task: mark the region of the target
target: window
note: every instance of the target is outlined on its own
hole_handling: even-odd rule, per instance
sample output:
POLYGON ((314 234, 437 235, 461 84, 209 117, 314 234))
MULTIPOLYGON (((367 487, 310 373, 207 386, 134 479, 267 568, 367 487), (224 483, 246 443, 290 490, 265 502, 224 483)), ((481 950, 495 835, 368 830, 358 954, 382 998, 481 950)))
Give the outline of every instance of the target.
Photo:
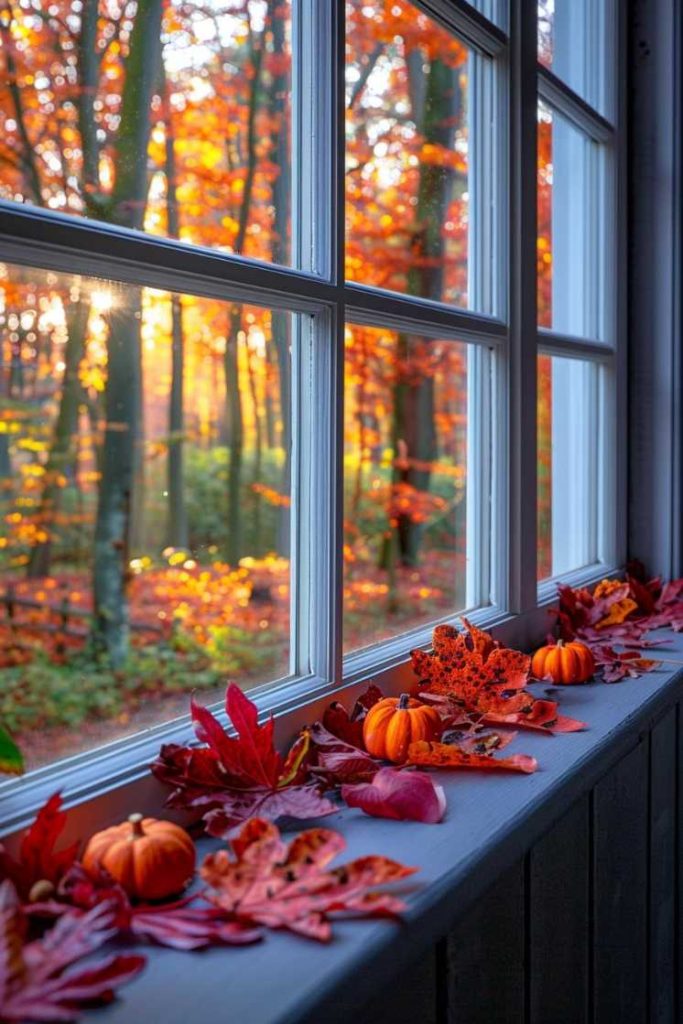
POLYGON ((587 4, 446 0, 253 0, 223 3, 22 3, 13 0, 0 11, 0 657, 4 669, 0 717, 21 742, 33 769, 81 752, 96 774, 100 746, 125 765, 128 751, 183 732, 188 689, 214 702, 228 676, 249 688, 262 708, 285 710, 374 672, 393 672, 412 647, 428 643, 433 623, 465 613, 483 623, 535 614, 547 581, 566 574, 592 575, 617 563, 615 414, 620 350, 617 293, 619 140, 610 0, 587 4), (538 64, 529 58, 539 32, 538 64))

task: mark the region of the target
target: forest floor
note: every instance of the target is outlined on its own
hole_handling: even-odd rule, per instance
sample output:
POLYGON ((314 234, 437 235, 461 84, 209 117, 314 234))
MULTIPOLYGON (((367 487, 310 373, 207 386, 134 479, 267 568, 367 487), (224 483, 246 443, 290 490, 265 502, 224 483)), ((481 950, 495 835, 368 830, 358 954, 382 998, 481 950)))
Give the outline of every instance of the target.
MULTIPOLYGON (((206 705, 221 699, 227 679, 235 678, 245 689, 288 675, 289 667, 289 565, 284 558, 244 559, 236 570, 217 562, 205 567, 184 556, 173 564, 156 568, 145 558, 132 561, 129 591, 133 646, 127 666, 116 672, 94 660, 87 647, 92 603, 87 572, 72 572, 34 580, 16 578, 5 582, 0 595, 0 719, 23 748, 28 768, 32 769, 142 731, 186 714, 189 694, 196 689, 206 705)), ((353 650, 430 620, 458 606, 454 583, 456 576, 453 553, 427 552, 419 568, 398 568, 393 592, 388 589, 386 574, 367 562, 347 565, 345 592, 345 650, 353 650)))

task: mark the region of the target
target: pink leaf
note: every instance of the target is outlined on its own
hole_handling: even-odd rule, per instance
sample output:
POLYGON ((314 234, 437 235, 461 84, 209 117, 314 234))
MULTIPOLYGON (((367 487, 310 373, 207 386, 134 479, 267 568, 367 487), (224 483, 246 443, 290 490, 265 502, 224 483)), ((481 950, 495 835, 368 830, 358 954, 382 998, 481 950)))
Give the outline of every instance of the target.
POLYGON ((371 782, 354 785, 342 785, 341 796, 350 807, 357 807, 370 816, 400 820, 411 820, 426 823, 438 823, 443 817, 446 806, 445 794, 442 787, 434 784, 430 776, 423 772, 403 771, 392 768, 383 768, 378 771, 371 782))

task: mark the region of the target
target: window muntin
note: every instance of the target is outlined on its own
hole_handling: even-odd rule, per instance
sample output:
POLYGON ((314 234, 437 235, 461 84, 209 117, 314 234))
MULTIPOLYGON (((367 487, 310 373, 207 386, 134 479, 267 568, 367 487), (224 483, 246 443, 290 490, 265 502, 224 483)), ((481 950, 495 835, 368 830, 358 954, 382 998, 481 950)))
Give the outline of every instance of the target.
POLYGON ((291 1, 268 4, 258 0, 229 5, 138 0, 137 9, 115 0, 104 3, 63 3, 42 11, 16 3, 8 4, 0 14, 0 197, 278 263, 292 262, 291 216, 292 158, 291 1))
MULTIPOLYGON (((343 449, 341 349, 344 335, 337 325, 346 321, 379 325, 383 330, 467 348, 467 481, 466 486, 467 608, 494 605, 493 615, 530 607, 534 570, 533 558, 515 559, 520 547, 528 549, 529 524, 510 512, 508 498, 532 477, 529 439, 522 428, 518 453, 507 463, 505 439, 517 407, 531 396, 508 393, 509 370, 519 356, 518 313, 529 324, 531 296, 508 272, 506 214, 518 207, 523 227, 534 219, 517 186, 534 162, 518 124, 533 105, 530 74, 522 76, 519 110, 509 108, 507 65, 520 63, 519 40, 511 40, 459 3, 426 3, 423 19, 466 47, 468 179, 467 295, 470 313, 450 297, 436 308, 419 295, 379 290, 376 279, 346 288, 340 260, 344 174, 335 179, 337 158, 330 141, 344 142, 343 125, 335 124, 337 69, 333 67, 333 0, 291 0, 293 101, 291 113, 292 265, 305 273, 293 273, 221 253, 207 254, 192 246, 120 229, 101 231, 98 222, 82 218, 67 228, 35 207, 37 223, 20 203, 0 204, 0 233, 17 262, 41 266, 41 245, 50 267, 151 283, 171 294, 196 290, 228 304, 233 300, 299 311, 289 316, 293 343, 291 457, 292 464, 291 579, 290 674, 281 687, 259 687, 255 697, 264 709, 280 708, 320 687, 332 688, 347 678, 395 665, 399 654, 428 639, 431 626, 415 612, 417 627, 405 635, 394 631, 390 643, 354 651, 342 666, 343 527, 341 510, 343 449), (513 174, 509 176, 507 137, 512 139, 513 174), (307 275, 311 267, 329 279, 307 275), (111 239, 117 264, 110 266, 111 239), (132 247, 125 255, 120 240, 132 247)), ((606 171, 614 167, 616 152, 609 126, 543 70, 538 78, 544 102, 598 141, 606 171)), ((613 357, 606 348, 564 335, 558 326, 542 331, 541 342, 551 352, 600 361, 600 436, 609 434, 616 378, 613 357)), ((601 442, 598 509, 600 540, 614 534, 610 504, 614 481, 615 446, 601 442)), ((605 264, 614 264, 615 241, 610 217, 604 219, 605 264)), ((508 6, 483 0, 473 5, 490 17, 508 6)), ((515 6, 510 26, 513 33, 532 22, 515 6)), ((614 341, 612 307, 604 313, 606 342, 614 341)), ((240 0, 245 7, 266 11, 266 0, 240 0)), ((374 273, 375 245, 368 246, 369 277, 374 273)), ((614 542, 599 547, 613 565, 614 542)), ((386 0, 386 7, 406 9, 409 4, 386 0)))
POLYGON ((566 335, 596 339, 604 339, 605 263, 608 257, 605 235, 604 149, 564 117, 541 102, 538 111, 538 325, 566 335))
MULTIPOLYGON (((467 608, 474 601, 467 558, 481 560, 472 549, 468 517, 475 518, 476 490, 487 475, 482 465, 489 454, 474 446, 474 436, 482 436, 482 424, 473 421, 487 418, 489 404, 473 399, 475 380, 485 374, 474 348, 460 342, 429 338, 416 334, 353 324, 346 330, 344 497, 344 646, 350 652, 467 608)), ((483 547, 488 538, 478 537, 478 544, 483 547)))
POLYGON ((493 269, 486 220, 490 221, 492 174, 472 166, 474 153, 482 158, 487 139, 476 138, 491 131, 491 115, 478 117, 492 87, 489 62, 411 3, 399 0, 390 7, 382 0, 347 2, 346 132, 346 279, 423 298, 491 312, 494 302, 490 294, 493 269), (489 286, 487 292, 473 281, 476 261, 489 286))
POLYGON ((294 320, 291 313, 3 264, 0 276, 0 322, 2 377, 0 452, 2 493, 0 637, 6 658, 0 716, 16 733, 32 767, 164 721, 184 711, 189 688, 205 690, 204 700, 219 699, 227 675, 246 687, 287 676, 290 669, 291 399, 294 320))

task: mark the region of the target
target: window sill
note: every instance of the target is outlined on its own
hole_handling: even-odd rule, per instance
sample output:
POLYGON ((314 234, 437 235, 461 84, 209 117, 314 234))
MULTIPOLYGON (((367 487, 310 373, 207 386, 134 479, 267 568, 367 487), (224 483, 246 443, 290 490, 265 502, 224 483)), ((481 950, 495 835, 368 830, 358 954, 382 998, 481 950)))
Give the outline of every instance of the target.
MULTIPOLYGON (((141 812, 156 814, 164 797, 158 785, 150 776, 148 768, 163 743, 187 743, 194 738, 188 714, 172 721, 102 747, 38 769, 19 779, 11 779, 0 783, 0 836, 9 837, 27 826, 50 795, 57 790, 62 793, 66 806, 73 809, 72 818, 85 821, 90 830, 111 824, 126 812, 132 801, 141 812)), ((276 721, 275 742, 286 747, 301 727, 319 718, 331 700, 336 699, 352 704, 372 678, 386 693, 397 693, 415 683, 409 668, 409 652, 416 647, 430 647, 432 626, 425 626, 377 646, 351 655, 344 660, 344 683, 339 685, 311 677, 278 685, 266 685, 249 692, 262 714, 274 713, 276 721)), ((479 609, 468 616, 474 624, 489 631, 506 645, 529 650, 542 641, 548 630, 548 609, 557 601, 556 580, 548 580, 539 587, 538 607, 523 614, 513 615, 492 607, 479 609)), ((574 586, 590 585, 612 573, 599 564, 571 574, 565 580, 574 586)), ((211 705, 223 723, 228 724, 220 705, 211 705)))
POLYGON ((195 1017, 197 993, 201 993, 203 1015, 208 1019, 248 1021, 255 1024, 312 1024, 317 1021, 346 1022, 386 982, 441 937, 507 866, 513 864, 580 796, 589 790, 683 693, 683 636, 669 635, 656 655, 671 660, 651 675, 617 684, 569 688, 562 691, 562 711, 589 722, 586 732, 554 736, 520 732, 512 748, 537 756, 541 769, 533 776, 483 776, 477 773, 439 774, 448 796, 448 815, 440 826, 377 821, 345 808, 322 823, 344 833, 348 857, 380 853, 419 867, 404 924, 386 922, 340 922, 334 925, 336 937, 330 947, 272 932, 261 945, 242 949, 210 950, 200 956, 150 949, 148 968, 111 1008, 83 1018, 108 1024, 146 1019, 181 1024, 195 1017))

